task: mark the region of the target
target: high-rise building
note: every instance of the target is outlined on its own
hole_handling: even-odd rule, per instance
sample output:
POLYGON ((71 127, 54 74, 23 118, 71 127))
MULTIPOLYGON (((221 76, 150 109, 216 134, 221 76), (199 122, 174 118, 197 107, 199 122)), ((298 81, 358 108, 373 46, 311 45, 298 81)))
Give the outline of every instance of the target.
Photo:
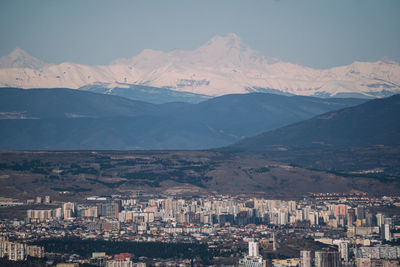
POLYGON ((383 225, 385 216, 381 213, 377 213, 376 215, 377 223, 378 227, 381 227, 383 225))
POLYGON ((51 201, 50 196, 46 195, 48 196, 45 196, 44 203, 46 204, 50 204, 51 201))
POLYGON ((9 242, 8 245, 9 245, 8 252, 8 259, 12 261, 17 261, 26 259, 25 258, 25 245, 20 243, 13 242, 9 242))
POLYGON ((389 246, 376 246, 374 247, 360 247, 356 249, 355 250, 355 258, 359 259, 363 258, 378 259, 388 259, 393 260, 398 258, 399 256, 398 249, 397 247, 389 246))
POLYGON ((37 195, 35 202, 37 204, 41 204, 42 202, 42 197, 38 196, 37 195))
POLYGON ((29 256, 37 258, 43 258, 44 256, 44 248, 40 246, 31 245, 27 245, 29 246, 26 246, 26 254, 29 256))
POLYGON ((338 249, 339 251, 340 257, 343 261, 348 262, 349 260, 349 241, 343 240, 341 240, 338 245, 338 249))
POLYGON ((353 208, 349 208, 351 209, 348 209, 347 216, 347 226, 353 226, 354 222, 355 223, 356 219, 355 210, 353 208))
POLYGON ((311 267, 311 251, 308 251, 304 250, 300 252, 300 267, 311 267))
POLYGON ((386 223, 383 226, 384 239, 387 241, 391 241, 392 238, 391 237, 390 224, 386 223))
POLYGON ((296 201, 290 201, 288 202, 289 212, 294 212, 296 209, 297 204, 296 201))
POLYGON ((18 261, 25 260, 28 255, 33 257, 42 258, 44 255, 44 248, 39 246, 32 246, 21 243, 8 241, 8 239, 4 237, 0 236, 0 258, 7 257, 8 260, 13 261, 18 261))
POLYGON ((365 208, 361 206, 360 207, 356 207, 355 210, 356 210, 356 214, 357 220, 363 221, 361 220, 365 219, 365 208))
POLYGON ((67 202, 63 204, 63 217, 64 219, 68 219, 74 217, 75 217, 75 203, 69 202, 67 202))
POLYGON ((311 226, 312 225, 318 225, 319 223, 319 216, 318 212, 314 211, 310 211, 309 214, 309 218, 311 226))
POLYGON ((248 245, 249 247, 248 256, 245 257, 239 261, 239 266, 242 267, 264 267, 266 266, 266 262, 259 254, 259 244, 253 240, 251 240, 248 245))
POLYGON ((53 210, 49 209, 50 210, 27 210, 27 218, 31 220, 40 221, 44 221, 52 219, 53 215, 52 217, 53 210))
POLYGON ((343 204, 340 204, 335 206, 335 214, 334 212, 335 217, 338 217, 340 215, 347 216, 348 212, 348 206, 343 204))
POLYGON ((258 257, 259 255, 259 246, 258 242, 251 241, 248 243, 249 255, 251 257, 258 257))
POLYGON ((92 206, 94 207, 89 207, 84 210, 84 216, 87 217, 98 217, 98 213, 97 213, 98 211, 96 206, 92 206))
POLYGON ((392 218, 384 218, 383 221, 381 228, 381 238, 387 240, 387 241, 391 241, 392 238, 391 233, 392 222, 392 218))
POLYGON ((288 213, 285 211, 280 211, 282 212, 278 213, 279 220, 279 224, 282 225, 286 225, 288 222, 288 213))
POLYGON ((339 267, 340 265, 339 256, 338 252, 334 251, 316 251, 315 254, 315 267, 339 267))
POLYGON ((53 210, 53 217, 57 219, 60 219, 62 216, 62 208, 57 208, 53 210))
POLYGON ((119 202, 112 202, 110 203, 101 203, 97 204, 97 215, 99 216, 108 217, 119 218, 120 207, 119 202))

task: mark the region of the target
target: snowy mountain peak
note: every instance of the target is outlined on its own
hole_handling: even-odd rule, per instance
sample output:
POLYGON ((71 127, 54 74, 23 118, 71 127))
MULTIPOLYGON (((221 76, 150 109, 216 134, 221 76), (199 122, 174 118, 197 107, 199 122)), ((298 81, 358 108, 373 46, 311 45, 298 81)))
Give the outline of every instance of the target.
POLYGON ((211 39, 209 43, 219 43, 219 42, 223 43, 228 47, 232 48, 236 48, 242 46, 244 46, 240 37, 237 35, 233 33, 230 33, 225 36, 215 36, 215 37, 211 39))
POLYGON ((16 47, 9 55, 10 58, 26 57, 30 57, 30 55, 22 49, 18 47, 16 47))
POLYGON ((264 54, 253 50, 244 43, 236 34, 231 33, 225 36, 216 36, 192 53, 198 57, 193 58, 198 62, 208 66, 214 66, 220 69, 231 69, 231 71, 238 71, 240 68, 244 71, 257 68, 263 68, 268 64, 268 60, 265 58, 264 54))
POLYGON ((231 33, 225 36, 216 36, 211 39, 211 40, 201 47, 200 46, 199 50, 208 51, 225 51, 234 50, 245 51, 250 49, 242 42, 242 41, 240 37, 233 33, 231 33))
POLYGON ((134 64, 139 61, 139 62, 148 61, 153 61, 165 54, 164 52, 156 50, 148 49, 143 49, 138 55, 128 59, 124 58, 120 58, 115 60, 110 64, 113 65, 123 65, 134 64))
POLYGON ((47 64, 34 57, 30 55, 19 47, 16 47, 8 56, 4 56, 0 58, 0 68, 24 68, 39 69, 45 67, 47 64))
POLYGON ((399 65, 399 63, 393 60, 388 57, 385 56, 381 58, 378 62, 386 64, 392 64, 399 65))

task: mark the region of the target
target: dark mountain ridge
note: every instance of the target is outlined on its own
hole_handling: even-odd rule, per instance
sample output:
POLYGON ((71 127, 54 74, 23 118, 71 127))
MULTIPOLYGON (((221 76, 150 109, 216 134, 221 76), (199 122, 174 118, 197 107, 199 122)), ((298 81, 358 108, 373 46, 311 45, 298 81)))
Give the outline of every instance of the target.
POLYGON ((400 115, 400 95, 395 95, 390 97, 382 99, 375 99, 359 105, 338 110, 319 115, 314 118, 300 122, 244 139, 229 147, 233 150, 254 151, 274 150, 278 148, 282 149, 299 148, 326 147, 353 147, 381 145, 388 146, 400 146, 400 115))
POLYGON ((210 98, 209 96, 187 92, 176 91, 166 88, 161 88, 149 86, 142 85, 128 84, 120 84, 125 87, 118 87, 110 89, 105 87, 101 84, 94 85, 82 87, 78 89, 81 90, 93 92, 124 97, 132 100, 136 100, 143 101, 155 104, 161 104, 171 102, 177 102, 198 103, 205 100, 210 98))
POLYGON ((74 113, 78 117, 105 117, 130 116, 147 115, 159 112, 159 108, 156 105, 140 101, 129 100, 121 97, 109 95, 105 95, 84 91, 78 91, 64 88, 50 89, 35 89, 23 90, 15 88, 0 88, 0 113, 11 112, 23 114, 26 116, 43 119, 48 118, 58 118, 73 117, 74 113))
POLYGON ((178 103, 152 104, 140 101, 135 101, 120 97, 83 91, 66 89, 36 89, 24 90, 13 88, 1 88, 0 93, 0 138, 0 149, 15 150, 32 150, 116 149, 204 149, 231 144, 245 137, 303 120, 325 112, 359 104, 365 101, 360 99, 321 99, 312 97, 286 96, 258 93, 239 95, 228 95, 204 101, 198 104, 178 103))

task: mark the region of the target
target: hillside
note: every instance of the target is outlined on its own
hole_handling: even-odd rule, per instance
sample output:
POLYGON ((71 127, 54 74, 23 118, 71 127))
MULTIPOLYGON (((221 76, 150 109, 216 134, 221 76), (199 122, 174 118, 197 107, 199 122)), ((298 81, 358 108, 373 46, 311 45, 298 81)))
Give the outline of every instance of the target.
POLYGON ((376 178, 386 182, 400 179, 400 119, 398 115, 400 111, 400 94, 388 98, 372 100, 360 105, 326 113, 304 121, 263 133, 254 137, 246 138, 229 147, 221 148, 225 151, 247 154, 257 154, 264 159, 277 161, 314 170, 319 170, 350 177, 376 178))
POLYGON ((92 93, 84 91, 64 89, 42 89, 22 90, 10 88, 0 90, 0 149, 6 150, 43 149, 57 150, 90 149, 201 149, 231 144, 245 137, 303 120, 325 112, 362 103, 365 100, 355 99, 322 99, 310 97, 286 96, 259 93, 239 95, 228 95, 204 101, 198 104, 180 103, 152 104, 109 95, 92 93))
POLYGON ((230 147, 234 149, 249 151, 260 151, 279 148, 281 149, 317 147, 328 147, 365 146, 379 145, 392 146, 396 146, 400 145, 400 118, 398 115, 400 112, 400 94, 383 99, 378 99, 372 100, 360 105, 326 113, 311 119, 284 127, 242 140, 230 147))

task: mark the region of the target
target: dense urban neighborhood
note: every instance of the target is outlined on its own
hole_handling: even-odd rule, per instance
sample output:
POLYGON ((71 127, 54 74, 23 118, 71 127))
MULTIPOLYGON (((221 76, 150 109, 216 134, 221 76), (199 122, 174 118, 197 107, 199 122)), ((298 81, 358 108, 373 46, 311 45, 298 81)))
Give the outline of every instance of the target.
POLYGON ((363 192, 311 194, 300 200, 273 200, 222 195, 214 195, 191 197, 178 197, 136 192, 131 195, 91 196, 78 203, 54 201, 48 196, 38 196, 34 199, 21 200, 15 199, 1 199, 2 209, 27 209, 24 218, 3 218, 0 225, 1 229, 0 256, 9 262, 25 262, 39 266, 53 265, 62 266, 128 266, 180 266, 193 265, 262 266, 398 266, 400 251, 400 197, 370 198, 363 192))

